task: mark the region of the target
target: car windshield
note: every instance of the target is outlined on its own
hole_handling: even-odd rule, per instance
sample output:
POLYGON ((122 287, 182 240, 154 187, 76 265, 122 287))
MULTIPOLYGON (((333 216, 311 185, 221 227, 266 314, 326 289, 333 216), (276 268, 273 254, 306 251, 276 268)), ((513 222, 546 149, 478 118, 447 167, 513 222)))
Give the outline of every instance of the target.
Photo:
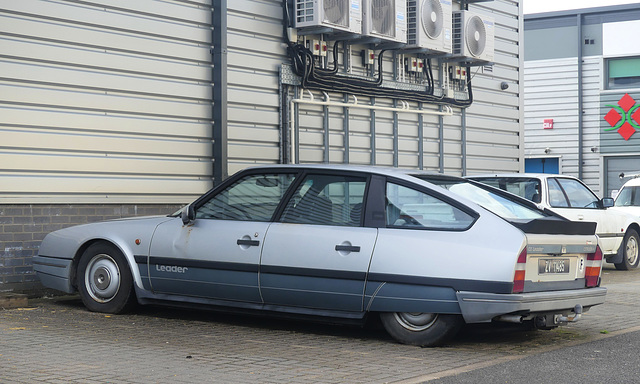
POLYGON ((423 175, 414 175, 416 177, 444 188, 460 196, 470 200, 499 216, 507 220, 521 219, 525 219, 529 220, 547 217, 545 213, 535 208, 526 205, 516 199, 510 199, 489 187, 483 187, 467 180, 440 178, 442 177, 431 177, 423 175))
POLYGON ((615 202, 615 206, 617 207, 636 206, 640 206, 640 186, 636 186, 630 187, 628 186, 623 188, 617 196, 615 202))

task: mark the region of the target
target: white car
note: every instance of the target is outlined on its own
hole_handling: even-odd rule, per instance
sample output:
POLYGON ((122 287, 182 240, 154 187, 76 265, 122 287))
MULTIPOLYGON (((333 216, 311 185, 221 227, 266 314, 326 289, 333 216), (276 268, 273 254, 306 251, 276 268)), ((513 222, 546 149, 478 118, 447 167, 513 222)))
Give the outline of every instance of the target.
POLYGON ((387 170, 378 168, 323 165, 259 167, 243 170, 174 215, 120 220, 76 226, 47 234, 32 264, 44 286, 70 293, 78 291, 87 309, 117 314, 136 304, 159 303, 232 308, 304 316, 311 315, 361 322, 371 315, 379 315, 387 331, 399 342, 424 346, 438 345, 454 334, 462 324, 496 321, 529 322, 544 330, 579 319, 584 311, 605 301, 606 288, 600 286, 602 258, 593 223, 577 223, 537 209, 534 204, 512 194, 465 179, 415 171, 387 170))
POLYGON ((466 178, 474 180, 511 192, 534 202, 541 208, 546 208, 571 220, 578 221, 589 221, 597 223, 596 233, 607 262, 613 263, 617 269, 626 270, 637 268, 639 263, 640 227, 638 223, 639 215, 634 216, 630 214, 611 208, 614 204, 613 199, 609 198, 600 199, 596 194, 577 178, 569 176, 550 174, 517 173, 470 176, 466 178))
MULTIPOLYGON (((634 178, 627 181, 618 192, 615 200, 614 209, 631 214, 637 218, 640 218, 640 175, 629 175, 634 178)), ((620 176, 624 177, 624 173, 620 176)))

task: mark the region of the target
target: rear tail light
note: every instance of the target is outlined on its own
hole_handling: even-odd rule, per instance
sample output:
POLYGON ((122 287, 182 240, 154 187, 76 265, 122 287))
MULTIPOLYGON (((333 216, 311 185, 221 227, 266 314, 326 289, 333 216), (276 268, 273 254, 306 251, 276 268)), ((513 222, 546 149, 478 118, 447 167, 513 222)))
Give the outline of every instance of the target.
POLYGON ((515 270, 514 277, 512 293, 522 293, 524 290, 525 275, 527 256, 527 251, 525 247, 520 254, 518 258, 515 270))
POLYGON ((603 255, 601 249, 597 245, 595 253, 587 254, 587 257, 585 273, 585 283, 586 287, 595 287, 599 286, 599 283, 602 265, 603 255))

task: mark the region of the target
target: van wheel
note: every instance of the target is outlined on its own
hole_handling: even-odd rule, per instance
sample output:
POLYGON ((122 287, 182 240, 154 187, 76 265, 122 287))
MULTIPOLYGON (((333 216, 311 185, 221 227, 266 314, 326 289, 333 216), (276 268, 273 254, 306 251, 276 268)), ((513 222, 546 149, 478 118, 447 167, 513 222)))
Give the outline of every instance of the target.
POLYGON ((637 268, 639 264, 640 258, 639 252, 640 248, 640 239, 638 234, 634 229, 629 229, 626 234, 619 250, 622 254, 622 261, 615 264, 616 269, 621 270, 628 270, 637 268))
POLYGON ((380 317, 384 327, 391 336, 400 343, 425 347, 431 347, 440 345, 455 335, 459 330, 463 324, 462 318, 458 315, 449 315, 429 313, 390 312, 392 313, 381 313, 380 317))
POLYGON ((78 266, 76 282, 83 303, 90 311, 118 314, 129 310, 137 303, 133 287, 133 281, 129 266, 123 254, 113 245, 103 242, 98 242, 88 247, 81 257, 78 266))

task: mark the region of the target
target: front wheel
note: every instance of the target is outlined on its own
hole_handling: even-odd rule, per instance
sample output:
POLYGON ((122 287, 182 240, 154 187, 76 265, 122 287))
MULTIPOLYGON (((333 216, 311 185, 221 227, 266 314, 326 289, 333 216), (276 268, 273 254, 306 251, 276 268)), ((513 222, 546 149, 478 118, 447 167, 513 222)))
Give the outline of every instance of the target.
POLYGON ((391 336, 400 343, 425 347, 431 347, 440 345, 455 335, 459 330, 463 324, 462 318, 458 315, 451 315, 427 313, 390 312, 392 313, 381 313, 380 317, 384 327, 391 336))
POLYGON ((621 245, 620 251, 622 254, 622 261, 615 264, 616 269, 621 270, 627 270, 634 269, 638 267, 640 261, 640 257, 639 253, 640 249, 640 239, 638 234, 634 229, 629 229, 627 232, 621 245))
POLYGON ((119 249, 108 243, 95 243, 88 247, 81 257, 78 266, 76 283, 83 303, 91 311, 117 314, 128 311, 135 305, 136 300, 133 285, 133 279, 127 261, 119 249))

